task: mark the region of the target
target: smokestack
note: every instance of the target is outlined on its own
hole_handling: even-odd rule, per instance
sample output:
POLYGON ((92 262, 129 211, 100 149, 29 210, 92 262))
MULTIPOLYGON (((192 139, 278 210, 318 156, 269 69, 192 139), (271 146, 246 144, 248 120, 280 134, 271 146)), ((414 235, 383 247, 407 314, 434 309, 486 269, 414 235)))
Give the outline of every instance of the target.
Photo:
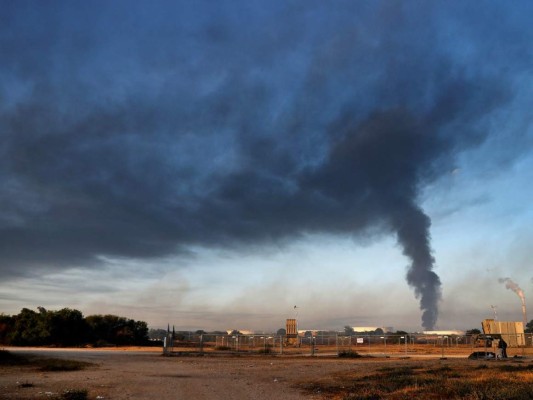
POLYGON ((516 293, 519 296, 520 300, 521 298, 524 330, 527 324, 527 317, 525 300, 525 296, 523 291, 519 286, 519 285, 507 277, 508 278, 500 278, 498 279, 499 283, 505 283, 506 289, 510 289, 516 293))

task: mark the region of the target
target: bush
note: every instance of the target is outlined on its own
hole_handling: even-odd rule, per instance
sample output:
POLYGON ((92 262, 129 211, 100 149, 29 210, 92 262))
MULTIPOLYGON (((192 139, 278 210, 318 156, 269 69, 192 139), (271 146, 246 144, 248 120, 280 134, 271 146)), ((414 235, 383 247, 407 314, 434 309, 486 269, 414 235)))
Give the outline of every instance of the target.
POLYGON ((338 355, 339 358, 361 358, 362 356, 358 353, 355 351, 349 350, 345 350, 338 353, 338 355))
POLYGON ((72 360, 55 359, 51 358, 45 358, 36 360, 36 365, 38 365, 41 371, 76 371, 85 369, 87 366, 91 365, 90 363, 72 360))
POLYGON ((105 340, 99 340, 95 342, 94 347, 100 348, 105 347, 116 347, 115 345, 110 343, 105 340))
POLYGON ((76 389, 74 390, 68 390, 63 393, 61 397, 62 400, 86 400, 88 395, 88 391, 85 389, 76 389))

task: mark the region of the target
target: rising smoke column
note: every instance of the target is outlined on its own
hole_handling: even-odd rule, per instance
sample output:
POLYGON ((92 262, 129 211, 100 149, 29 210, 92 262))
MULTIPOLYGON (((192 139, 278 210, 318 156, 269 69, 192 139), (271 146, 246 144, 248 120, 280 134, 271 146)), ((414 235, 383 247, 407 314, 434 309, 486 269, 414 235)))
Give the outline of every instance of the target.
POLYGON ((438 317, 438 304, 441 297, 441 282, 434 270, 434 259, 431 253, 429 228, 432 222, 418 204, 421 182, 430 174, 435 161, 450 145, 438 135, 438 130, 432 122, 430 117, 420 118, 407 109, 398 108, 371 114, 363 121, 354 121, 350 115, 341 116, 333 128, 341 138, 332 148, 325 163, 314 174, 310 185, 332 204, 341 204, 342 211, 327 210, 327 215, 343 214, 347 225, 344 229, 364 234, 366 229, 380 224, 387 233, 395 235, 403 253, 410 261, 406 276, 407 282, 414 290, 422 311, 422 326, 427 330, 433 329, 438 317))
POLYGON ((431 254, 429 229, 431 224, 430 218, 415 204, 411 204, 403 213, 403 218, 395 219, 393 223, 397 231, 397 238, 399 243, 403 248, 403 254, 411 260, 411 264, 406 275, 406 278, 409 285, 414 288, 416 298, 420 300, 420 308, 422 311, 422 326, 427 330, 432 330, 437 320, 438 314, 438 304, 441 297, 441 284, 440 279, 437 274, 433 271, 434 263, 434 258, 431 254))
POLYGON ((516 293, 519 297, 521 301, 522 305, 523 321, 524 325, 524 329, 527 323, 527 318, 526 309, 525 296, 523 290, 519 287, 520 286, 509 278, 507 277, 505 278, 499 278, 498 281, 500 283, 505 283, 506 288, 511 290, 516 293))

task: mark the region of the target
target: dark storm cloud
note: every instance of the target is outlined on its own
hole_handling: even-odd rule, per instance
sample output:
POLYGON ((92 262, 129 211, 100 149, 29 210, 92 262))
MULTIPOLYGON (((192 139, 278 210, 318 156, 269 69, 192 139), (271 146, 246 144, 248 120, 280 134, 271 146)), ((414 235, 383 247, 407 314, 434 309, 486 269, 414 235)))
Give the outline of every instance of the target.
POLYGON ((0 266, 5 278, 37 270, 99 265, 102 256, 133 258, 161 257, 186 251, 189 245, 226 246, 280 242, 308 232, 330 232, 360 236, 371 232, 394 233, 411 263, 406 277, 421 302, 424 327, 432 328, 437 317, 441 283, 434 271, 429 238, 430 221, 418 204, 419 190, 451 166, 456 152, 482 143, 489 133, 489 117, 513 99, 513 77, 531 61, 529 49, 531 34, 520 14, 508 15, 489 2, 481 20, 475 8, 407 2, 339 2, 335 8, 318 2, 238 3, 155 4, 57 2, 50 4, 17 1, 4 3, 0 27, 0 125, 1 129, 0 266), (491 44, 477 33, 493 29, 491 44))

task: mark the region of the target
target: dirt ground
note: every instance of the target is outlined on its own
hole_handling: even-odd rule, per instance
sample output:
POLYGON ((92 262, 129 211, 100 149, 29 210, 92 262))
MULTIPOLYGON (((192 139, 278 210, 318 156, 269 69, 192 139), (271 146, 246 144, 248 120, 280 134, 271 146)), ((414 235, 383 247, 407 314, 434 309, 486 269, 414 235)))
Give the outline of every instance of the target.
POLYGON ((0 399, 43 399, 56 397, 66 390, 87 389, 89 399, 195 399, 199 400, 230 399, 286 399, 322 399, 323 393, 304 393, 301 388, 302 383, 321 379, 335 373, 357 369, 371 369, 391 363, 422 362, 465 362, 466 354, 458 354, 445 361, 440 360, 438 354, 408 358, 399 356, 356 359, 342 359, 331 357, 302 357, 259 355, 231 356, 227 355, 185 356, 164 357, 159 348, 101 350, 97 349, 31 349, 5 348, 11 352, 21 354, 30 354, 90 362, 95 364, 81 371, 55 372, 41 372, 30 366, 0 367, 0 399))

